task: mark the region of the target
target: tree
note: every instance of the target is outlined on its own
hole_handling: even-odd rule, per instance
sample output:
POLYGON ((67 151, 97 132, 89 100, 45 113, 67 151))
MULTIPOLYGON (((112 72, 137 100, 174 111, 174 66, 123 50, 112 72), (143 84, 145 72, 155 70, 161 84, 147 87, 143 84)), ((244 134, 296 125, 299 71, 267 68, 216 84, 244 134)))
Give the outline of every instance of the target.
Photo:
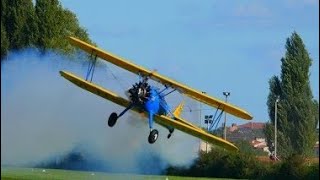
POLYGON ((37 47, 38 47, 43 50, 45 50, 51 48, 57 48, 57 36, 59 36, 59 30, 62 24, 61 20, 60 22, 61 16, 61 11, 60 13, 61 6, 58 0, 36 0, 35 10, 36 12, 38 23, 39 30, 39 34, 41 34, 38 39, 36 43, 37 47))
POLYGON ((84 29, 80 27, 77 19, 75 15, 71 11, 63 9, 61 5, 58 0, 36 0, 36 4, 35 9, 37 17, 39 30, 40 35, 36 44, 39 48, 43 50, 50 49, 57 49, 67 53, 75 49, 69 44, 67 37, 70 36, 75 36, 87 42, 91 43, 87 33, 84 29))
POLYGON ((75 14, 68 10, 63 8, 58 0, 36 0, 34 5, 33 0, 14 0, 10 1, 6 0, 1 0, 1 61, 9 50, 17 50, 28 47, 36 47, 44 51, 49 49, 61 52, 65 54, 69 54, 74 52, 77 49, 69 43, 68 36, 74 36, 94 45, 90 39, 85 29, 79 26, 78 20, 75 14))
POLYGON ((1 61, 3 56, 4 57, 7 53, 9 47, 9 43, 6 33, 5 29, 2 22, 1 23, 1 61))
POLYGON ((4 22, 4 27, 7 33, 7 36, 9 41, 9 45, 10 49, 20 49, 32 45, 35 41, 35 35, 37 31, 33 19, 35 18, 34 9, 33 5, 32 0, 23 0, 7 1, 3 0, 1 3, 2 8, 1 18, 1 22, 4 22))
POLYGON ((300 36, 295 32, 293 32, 290 38, 287 39, 286 44, 286 54, 281 60, 282 63, 281 68, 281 77, 273 76, 269 81, 270 90, 267 103, 269 115, 271 122, 265 126, 265 133, 268 140, 268 145, 271 149, 274 136, 274 125, 275 121, 274 117, 275 113, 274 110, 276 97, 279 96, 281 100, 278 102, 277 135, 278 135, 277 142, 277 153, 282 157, 287 157, 293 154, 306 155, 310 155, 313 153, 313 149, 316 139, 316 127, 319 118, 318 103, 313 97, 310 86, 309 77, 310 76, 309 69, 312 63, 312 59, 310 57, 300 36))
POLYGON ((1 0, 1 22, 4 22, 7 11, 7 0, 1 0))

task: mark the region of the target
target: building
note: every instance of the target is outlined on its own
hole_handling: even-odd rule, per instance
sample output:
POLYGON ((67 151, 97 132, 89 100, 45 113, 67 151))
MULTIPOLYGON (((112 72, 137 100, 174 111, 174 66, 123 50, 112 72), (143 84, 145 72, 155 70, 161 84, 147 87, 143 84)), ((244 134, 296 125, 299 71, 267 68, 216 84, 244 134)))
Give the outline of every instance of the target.
POLYGON ((200 141, 200 151, 207 152, 211 151, 211 144, 207 143, 204 141, 200 141))
MULTIPOLYGON (((265 123, 257 122, 250 122, 240 125, 238 125, 234 123, 227 129, 227 140, 231 142, 234 142, 239 140, 243 140, 247 141, 252 144, 254 148, 270 153, 265 141, 264 136, 263 129, 265 125, 265 123)), ((206 152, 207 152, 211 151, 211 145, 206 143, 205 141, 200 141, 199 150, 206 152)), ((219 134, 218 137, 222 131, 222 129, 220 129, 220 131, 215 133, 217 134, 215 135, 219 134)))
POLYGON ((244 140, 250 142, 256 138, 256 137, 260 137, 262 138, 265 136, 263 131, 265 124, 266 123, 256 122, 250 122, 240 125, 236 125, 234 122, 228 129, 227 136, 227 140, 234 142, 240 140, 244 140))
POLYGON ((251 141, 251 144, 253 148, 262 150, 263 151, 268 153, 269 156, 271 153, 269 150, 269 149, 266 142, 265 138, 255 138, 255 139, 251 141))

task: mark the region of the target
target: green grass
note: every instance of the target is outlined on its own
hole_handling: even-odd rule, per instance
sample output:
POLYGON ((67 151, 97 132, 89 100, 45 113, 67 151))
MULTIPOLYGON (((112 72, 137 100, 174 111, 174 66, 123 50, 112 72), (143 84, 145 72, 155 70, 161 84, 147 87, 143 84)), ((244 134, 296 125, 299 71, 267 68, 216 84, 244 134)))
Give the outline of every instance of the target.
POLYGON ((1 180, 33 180, 37 179, 44 180, 63 180, 67 179, 88 180, 110 179, 115 180, 150 180, 148 179, 157 180, 180 180, 184 179, 189 180, 195 179, 200 180, 205 180, 214 179, 216 178, 199 178, 189 177, 167 176, 144 175, 128 174, 122 174, 104 173, 100 172, 80 171, 63 170, 53 169, 31 168, 19 168, 5 167, 1 167, 1 180))

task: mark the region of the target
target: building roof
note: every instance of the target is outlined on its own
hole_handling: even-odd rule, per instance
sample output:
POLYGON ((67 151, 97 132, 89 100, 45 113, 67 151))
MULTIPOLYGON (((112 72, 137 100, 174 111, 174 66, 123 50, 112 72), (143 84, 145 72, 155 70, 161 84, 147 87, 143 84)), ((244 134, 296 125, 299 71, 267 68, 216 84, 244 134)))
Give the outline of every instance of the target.
POLYGON ((254 129, 263 129, 265 125, 265 123, 257 122, 249 122, 238 126, 239 129, 245 128, 254 129))

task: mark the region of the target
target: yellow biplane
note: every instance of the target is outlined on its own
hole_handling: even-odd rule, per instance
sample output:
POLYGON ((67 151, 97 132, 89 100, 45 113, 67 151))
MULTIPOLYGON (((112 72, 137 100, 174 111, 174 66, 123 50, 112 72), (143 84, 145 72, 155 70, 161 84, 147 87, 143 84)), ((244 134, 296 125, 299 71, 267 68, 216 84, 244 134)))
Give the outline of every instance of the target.
POLYGON ((205 141, 222 147, 229 150, 239 150, 236 146, 229 142, 213 135, 209 133, 197 126, 181 118, 180 114, 183 107, 183 103, 179 104, 175 110, 171 111, 165 99, 166 96, 174 91, 178 91, 182 94, 215 108, 221 111, 220 118, 223 111, 247 120, 252 120, 252 116, 247 112, 235 106, 215 98, 161 75, 156 72, 151 71, 110 53, 102 50, 92 45, 73 37, 68 37, 71 44, 80 48, 93 56, 94 59, 89 66, 86 79, 83 79, 69 72, 63 71, 59 71, 62 76, 76 85, 90 92, 115 103, 126 108, 122 112, 118 114, 114 112, 109 116, 108 123, 109 127, 113 127, 117 121, 123 114, 129 110, 144 114, 148 119, 150 131, 148 138, 148 142, 151 144, 157 140, 159 134, 157 129, 153 129, 153 121, 165 127, 169 130, 168 139, 170 138, 175 128, 176 129, 201 139, 205 141), (120 67, 140 76, 140 80, 126 91, 127 98, 124 98, 96 84, 92 83, 92 78, 97 57, 105 60, 108 62, 120 67), (165 87, 161 90, 148 84, 149 79, 159 82, 165 87))

